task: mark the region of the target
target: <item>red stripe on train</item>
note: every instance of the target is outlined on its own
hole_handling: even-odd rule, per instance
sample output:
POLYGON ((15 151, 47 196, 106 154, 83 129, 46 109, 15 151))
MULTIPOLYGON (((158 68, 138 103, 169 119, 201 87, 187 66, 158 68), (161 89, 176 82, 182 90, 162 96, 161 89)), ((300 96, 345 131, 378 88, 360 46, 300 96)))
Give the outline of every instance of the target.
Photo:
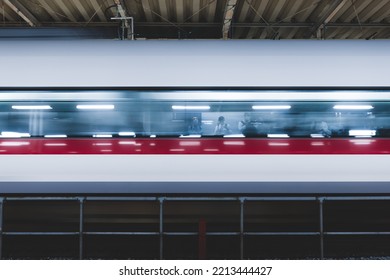
POLYGON ((92 139, 22 139, 4 139, 0 140, 0 154, 276 154, 385 154, 390 154, 390 139, 274 139, 178 139, 92 139))

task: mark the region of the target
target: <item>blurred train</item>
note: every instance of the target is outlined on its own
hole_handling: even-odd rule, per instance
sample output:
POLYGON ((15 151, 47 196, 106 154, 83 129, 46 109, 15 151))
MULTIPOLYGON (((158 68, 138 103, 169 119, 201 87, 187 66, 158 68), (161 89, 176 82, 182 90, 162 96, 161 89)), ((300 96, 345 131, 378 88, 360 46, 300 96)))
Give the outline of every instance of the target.
POLYGON ((195 194, 199 195, 240 194, 388 194, 390 190, 390 80, 387 75, 390 41, 130 41, 37 41, 8 40, 0 42, 0 194, 195 194))

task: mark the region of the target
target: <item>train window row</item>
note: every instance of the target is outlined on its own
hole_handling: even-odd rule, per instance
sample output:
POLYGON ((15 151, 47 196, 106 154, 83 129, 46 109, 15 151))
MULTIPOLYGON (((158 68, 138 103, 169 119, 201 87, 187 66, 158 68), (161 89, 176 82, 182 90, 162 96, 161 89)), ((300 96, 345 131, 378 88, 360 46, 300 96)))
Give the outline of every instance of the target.
POLYGON ((67 102, 50 101, 46 102, 0 102, 0 137, 136 137, 274 137, 278 138, 297 137, 390 137, 390 102, 325 102, 321 101, 311 102, 257 102, 239 101, 219 102, 137 101, 116 101, 112 102, 67 102))

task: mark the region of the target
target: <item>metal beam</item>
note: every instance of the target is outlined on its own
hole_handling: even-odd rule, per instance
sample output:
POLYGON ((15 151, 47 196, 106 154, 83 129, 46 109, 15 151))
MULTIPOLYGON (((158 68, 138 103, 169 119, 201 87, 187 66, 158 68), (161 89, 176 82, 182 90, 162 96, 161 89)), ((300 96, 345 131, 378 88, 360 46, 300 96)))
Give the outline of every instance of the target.
POLYGON ((37 4, 48 12, 48 13, 55 21, 59 22, 63 21, 62 20, 58 14, 51 8, 50 4, 51 0, 49 3, 45 2, 45 0, 37 0, 37 4))
POLYGON ((30 13, 20 2, 21 1, 11 0, 3 0, 6 5, 8 6, 32 27, 41 25, 40 24, 39 22, 35 17, 35 16, 30 13))
POLYGON ((124 2, 122 1, 124 0, 114 0, 114 1, 117 6, 117 18, 113 18, 121 20, 122 24, 122 39, 129 39, 134 40, 134 21, 133 17, 131 17, 127 16, 128 12, 126 11, 126 7, 124 2), (125 35, 126 32, 126 37, 125 35))
POLYGON ((334 0, 330 5, 330 6, 320 19, 314 26, 311 31, 309 38, 313 36, 313 35, 318 37, 319 33, 322 37, 322 31, 325 25, 327 25, 337 13, 349 0, 334 0))
POLYGON ((81 1, 75 0, 77 1, 73 1, 74 4, 77 8, 81 15, 83 16, 84 20, 89 21, 90 17, 90 16, 87 11, 83 5, 81 1))
POLYGON ((236 9, 237 0, 227 0, 225 8, 223 24, 222 31, 222 35, 223 39, 228 39, 229 31, 231 27, 232 20, 234 15, 235 7, 236 9))
MULTIPOLYGON (((255 23, 231 23, 231 27, 238 28, 265 28, 271 26, 277 28, 312 28, 316 23, 305 22, 289 23, 269 23, 269 25, 265 23, 255 23)), ((328 23, 326 26, 327 29, 332 28, 362 28, 385 29, 390 28, 390 24, 386 23, 363 23, 359 25, 358 23, 328 23)), ((203 22, 187 22, 175 24, 175 26, 186 28, 221 28, 221 23, 203 22)), ((87 24, 87 22, 41 22, 41 27, 79 27, 81 28, 87 24)), ((136 27, 172 27, 172 23, 166 22, 135 22, 136 27)), ((116 27, 119 25, 114 22, 88 22, 89 27, 116 27)), ((0 22, 0 27, 20 27, 26 25, 16 22, 0 22)))
POLYGON ((73 14, 67 6, 68 1, 64 2, 63 0, 57 0, 56 3, 59 7, 65 14, 70 21, 77 22, 77 20, 74 16, 73 14))
POLYGON ((107 20, 102 9, 104 4, 107 2, 105 1, 99 1, 99 2, 96 0, 91 0, 89 1, 95 11, 94 15, 97 14, 99 18, 102 22, 106 22, 107 20))

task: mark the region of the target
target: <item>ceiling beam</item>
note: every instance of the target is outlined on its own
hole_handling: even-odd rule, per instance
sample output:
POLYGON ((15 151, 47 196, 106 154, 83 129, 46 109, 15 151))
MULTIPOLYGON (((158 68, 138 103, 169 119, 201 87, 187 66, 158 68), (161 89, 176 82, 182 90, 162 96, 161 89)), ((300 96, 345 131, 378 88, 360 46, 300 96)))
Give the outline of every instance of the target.
MULTIPOLYGON (((232 23, 230 27, 239 28, 265 28, 270 25, 276 28, 312 28, 315 23, 306 22, 298 23, 283 23, 279 22, 273 23, 272 22, 267 24, 263 23, 254 23, 232 23)), ((390 28, 390 24, 386 23, 364 23, 360 24, 356 23, 328 23, 326 26, 327 29, 344 28, 357 28, 384 29, 388 30, 390 28)), ((199 22, 187 22, 183 23, 178 23, 174 25, 184 28, 221 28, 221 23, 199 22)), ((41 22, 41 27, 84 27, 88 22, 59 22, 41 22)), ((166 22, 135 22, 135 25, 139 27, 172 27, 172 23, 166 22)), ((96 27, 116 27, 119 25, 115 22, 90 22, 87 26, 96 27)), ((0 27, 7 26, 23 26, 25 25, 17 22, 0 22, 0 27)))
POLYGON ((46 0, 37 0, 38 3, 37 4, 47 11, 48 14, 56 21, 61 22, 62 20, 59 15, 55 12, 49 4, 51 4, 51 1, 47 2, 44 1, 46 0))
POLYGON ((236 9, 237 0, 227 0, 225 8, 223 24, 222 31, 222 38, 224 39, 228 39, 229 33, 229 31, 231 27, 232 21, 234 15, 235 7, 236 9))
POLYGON ((4 8, 3 11, 3 16, 8 19, 8 20, 12 22, 16 22, 18 20, 13 16, 15 15, 8 13, 4 8))
POLYGON ((317 34, 322 34, 321 30, 325 27, 324 26, 328 24, 332 19, 340 10, 344 5, 350 1, 351 0, 333 0, 329 7, 324 13, 320 19, 313 27, 309 36, 307 37, 311 38, 313 36, 317 36, 317 34))
POLYGON ((21 1, 11 0, 3 0, 4 3, 8 6, 16 13, 25 21, 32 27, 36 26, 40 26, 40 24, 36 17, 35 16, 31 14, 31 12, 26 9, 20 2, 21 1))
POLYGON ((105 1, 99 1, 99 2, 96 0, 89 0, 89 1, 93 8, 95 12, 94 15, 97 14, 101 22, 106 22, 107 20, 104 14, 103 9, 106 8, 102 6, 107 2, 105 1))

